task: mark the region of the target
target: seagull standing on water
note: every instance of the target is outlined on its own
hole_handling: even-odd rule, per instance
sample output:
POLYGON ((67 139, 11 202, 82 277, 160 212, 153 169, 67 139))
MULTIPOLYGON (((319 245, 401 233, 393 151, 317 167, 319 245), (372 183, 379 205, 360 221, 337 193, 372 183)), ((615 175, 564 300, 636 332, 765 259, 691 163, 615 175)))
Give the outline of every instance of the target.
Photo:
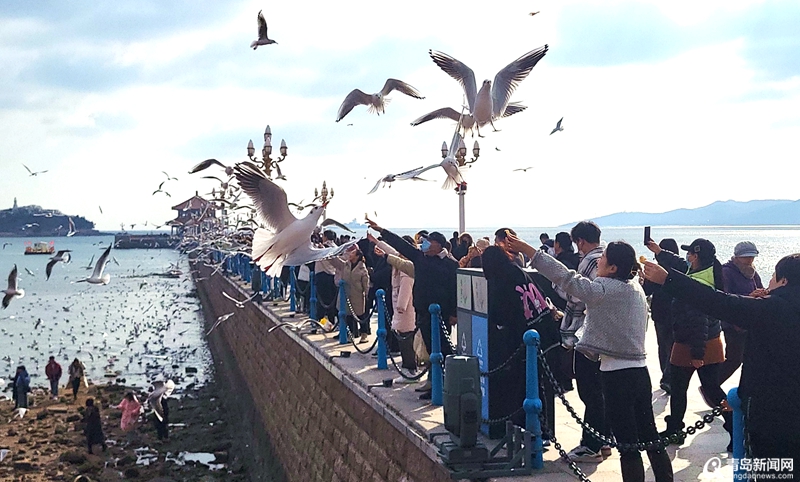
POLYGON ((340 107, 337 115, 336 122, 342 120, 356 105, 367 105, 370 113, 374 112, 379 115, 385 112, 385 107, 391 100, 385 97, 390 93, 395 90, 412 97, 419 99, 425 99, 415 88, 404 82, 399 80, 390 78, 385 83, 381 91, 374 94, 367 94, 358 89, 352 90, 346 97, 340 107))
POLYGON ((90 277, 82 279, 76 282, 87 282, 91 284, 100 284, 105 285, 109 283, 110 279, 110 275, 103 272, 109 260, 109 255, 112 247, 110 244, 109 246, 100 257, 95 265, 93 273, 90 277))
POLYGON ((312 234, 324 212, 327 203, 312 208, 304 218, 298 219, 289 210, 286 193, 280 186, 269 180, 257 166, 247 161, 237 165, 234 173, 242 189, 252 200, 265 225, 271 228, 274 232, 260 228, 256 230, 253 236, 251 258, 271 277, 279 274, 283 265, 297 266, 311 262, 337 256, 357 240, 336 247, 320 249, 313 247, 310 240, 312 234))
POLYGON ((70 254, 71 250, 59 250, 55 256, 51 257, 49 261, 46 266, 46 279, 49 280, 52 270, 56 263, 61 262, 65 263, 69 263, 70 259, 70 254))
POLYGON ((252 42, 250 46, 255 51, 259 45, 277 44, 277 42, 273 40, 268 38, 267 28, 267 24, 265 18, 260 10, 257 17, 258 33, 258 39, 252 42))
POLYGON ((480 127, 488 123, 496 131, 493 120, 504 116, 511 96, 520 82, 525 79, 536 64, 544 57, 548 50, 548 45, 544 45, 525 54, 509 64, 496 74, 494 82, 485 79, 479 91, 477 87, 474 72, 466 65, 445 53, 431 50, 429 54, 433 61, 443 70, 460 83, 466 96, 469 109, 469 114, 473 117, 477 131, 480 138, 480 127))
POLYGON ((18 279, 17 274, 18 272, 16 264, 11 271, 8 278, 8 285, 7 289, 2 291, 5 295, 2 301, 2 306, 4 310, 9 306, 10 302, 13 298, 23 298, 25 293, 24 290, 18 288, 18 279))

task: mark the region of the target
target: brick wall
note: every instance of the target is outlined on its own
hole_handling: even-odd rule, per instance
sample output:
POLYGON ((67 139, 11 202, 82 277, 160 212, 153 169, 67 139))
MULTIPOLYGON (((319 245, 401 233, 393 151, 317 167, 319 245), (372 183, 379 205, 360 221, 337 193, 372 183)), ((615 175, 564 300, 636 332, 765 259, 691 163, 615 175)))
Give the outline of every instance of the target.
MULTIPOLYGON (((275 318, 267 315, 253 302, 238 310, 220 294, 224 291, 239 296, 233 284, 222 276, 217 275, 198 283, 198 294, 203 305, 209 329, 217 317, 236 309, 236 315, 220 325, 208 338, 220 384, 227 386, 236 410, 242 414, 242 423, 248 445, 251 479, 260 481, 425 482, 450 480, 448 473, 411 439, 417 434, 407 434, 396 421, 392 422, 352 389, 346 374, 336 373, 298 338, 280 329, 267 335, 267 330, 275 324, 275 318)), ((200 278, 208 276, 211 269, 198 264, 200 278)))

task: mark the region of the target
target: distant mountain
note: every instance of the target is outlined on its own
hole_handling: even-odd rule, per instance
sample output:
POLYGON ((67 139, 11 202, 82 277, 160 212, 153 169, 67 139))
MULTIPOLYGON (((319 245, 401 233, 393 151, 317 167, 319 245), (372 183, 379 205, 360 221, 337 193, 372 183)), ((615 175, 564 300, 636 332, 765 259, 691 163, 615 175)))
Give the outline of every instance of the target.
POLYGON ((10 209, 0 210, 0 236, 44 237, 65 236, 69 231, 69 222, 68 218, 72 218, 78 235, 94 235, 98 233, 94 228, 94 223, 79 215, 66 215, 57 210, 47 209, 34 205, 15 207, 10 209))
MULTIPOLYGON (((690 226, 701 225, 721 225, 725 226, 748 225, 789 225, 800 224, 800 200, 759 200, 744 202, 732 201, 716 201, 706 206, 692 209, 678 209, 662 213, 624 212, 593 218, 598 225, 605 227, 682 225, 690 226)), ((575 225, 572 223, 564 226, 575 225)))

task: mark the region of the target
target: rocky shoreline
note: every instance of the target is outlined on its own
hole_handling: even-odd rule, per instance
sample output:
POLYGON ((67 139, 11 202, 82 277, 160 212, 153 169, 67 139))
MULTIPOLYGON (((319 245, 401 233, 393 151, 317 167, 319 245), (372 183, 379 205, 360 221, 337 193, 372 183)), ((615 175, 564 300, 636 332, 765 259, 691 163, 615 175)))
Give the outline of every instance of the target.
POLYGON ((23 418, 16 417, 11 400, 0 401, 0 453, 6 453, 0 464, 0 481, 29 482, 52 481, 119 481, 128 480, 148 482, 215 481, 247 481, 248 477, 243 457, 237 456, 237 425, 213 381, 199 388, 185 391, 177 390, 170 399, 170 436, 168 441, 159 442, 149 416, 142 418, 134 431, 125 434, 120 428, 120 411, 114 408, 129 390, 133 390, 142 402, 146 397, 146 393, 115 384, 82 386, 77 401, 73 403, 71 393, 53 401, 44 389, 39 388, 29 395, 30 408, 23 418), (101 416, 108 449, 103 453, 97 445, 93 454, 88 454, 82 420, 85 401, 91 396, 101 408, 101 416))

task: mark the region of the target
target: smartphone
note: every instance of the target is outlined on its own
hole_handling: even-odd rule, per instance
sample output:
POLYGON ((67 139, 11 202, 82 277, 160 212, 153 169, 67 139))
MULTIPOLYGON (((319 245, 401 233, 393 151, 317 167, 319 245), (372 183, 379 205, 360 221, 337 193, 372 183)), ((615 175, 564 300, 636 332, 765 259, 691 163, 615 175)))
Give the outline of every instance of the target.
POLYGON ((651 241, 651 227, 649 226, 645 226, 644 229, 644 243, 646 246, 648 242, 651 241))

